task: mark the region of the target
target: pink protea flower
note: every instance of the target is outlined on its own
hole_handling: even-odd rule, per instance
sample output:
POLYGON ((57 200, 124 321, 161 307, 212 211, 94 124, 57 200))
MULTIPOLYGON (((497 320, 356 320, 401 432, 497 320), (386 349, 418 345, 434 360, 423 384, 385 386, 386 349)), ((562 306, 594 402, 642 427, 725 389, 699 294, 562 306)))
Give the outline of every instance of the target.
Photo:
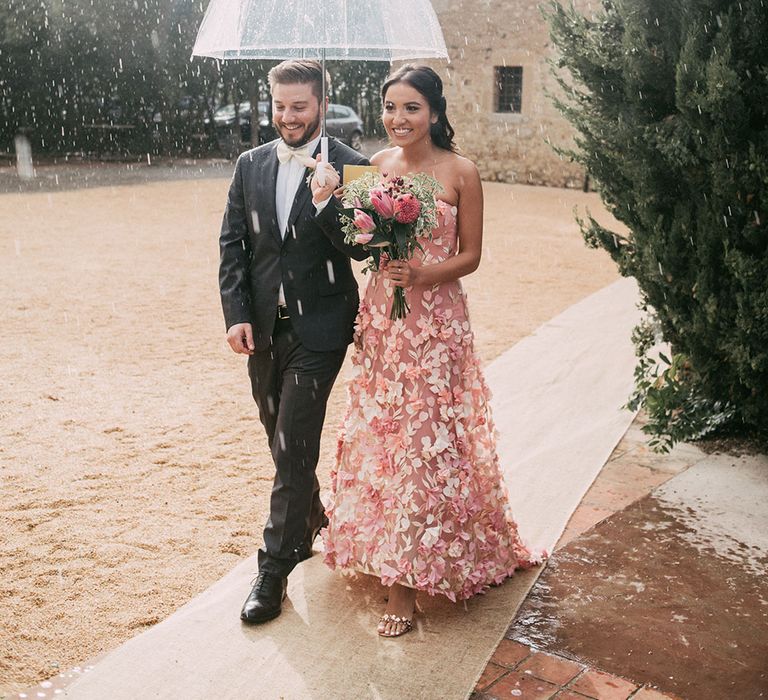
POLYGON ((354 214, 354 224, 358 230, 359 229, 362 234, 369 234, 376 229, 376 225, 373 219, 370 215, 359 209, 355 209, 354 214))
POLYGON ((373 237, 373 233, 360 233, 355 236, 354 240, 356 244, 364 245, 369 244, 373 237))
POLYGON ((412 224, 417 220, 421 209, 421 203, 415 196, 409 193, 401 194, 395 201, 394 206, 394 215, 397 222, 403 224, 412 224))
POLYGON ((370 190, 370 197, 372 206, 379 215, 386 219, 390 219, 394 216, 395 208, 395 202, 388 192, 382 187, 376 187, 370 190))

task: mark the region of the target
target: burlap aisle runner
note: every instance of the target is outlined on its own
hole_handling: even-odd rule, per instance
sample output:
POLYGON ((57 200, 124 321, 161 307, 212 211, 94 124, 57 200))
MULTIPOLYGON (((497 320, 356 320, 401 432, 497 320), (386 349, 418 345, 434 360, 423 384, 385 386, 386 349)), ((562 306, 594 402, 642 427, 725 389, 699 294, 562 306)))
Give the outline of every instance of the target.
MULTIPOLYGON (((347 579, 328 571, 318 555, 301 565, 290 578, 289 597, 281 617, 261 627, 242 626, 237 615, 256 569, 255 557, 244 562, 173 615, 112 652, 66 690, 65 697, 87 700, 142 700, 146 698, 304 700, 417 699, 465 699, 539 572, 521 572, 502 586, 463 605, 424 597, 416 631, 398 640, 383 640, 375 634, 375 623, 383 607, 382 589, 366 578, 347 579)), ((618 408, 626 401, 631 385, 634 360, 629 334, 637 319, 635 287, 631 281, 621 280, 562 313, 499 358, 487 369, 501 441, 499 446, 516 518, 534 546, 552 548, 573 510, 633 418, 618 408)))
POLYGON ((635 281, 629 278, 619 280, 572 306, 519 342, 486 369, 486 378, 493 392, 492 409, 499 433, 498 447, 510 493, 512 508, 524 539, 533 547, 551 549, 562 533, 570 517, 634 418, 634 414, 622 409, 631 394, 636 360, 631 339, 632 330, 642 317, 637 305, 639 298, 635 281))

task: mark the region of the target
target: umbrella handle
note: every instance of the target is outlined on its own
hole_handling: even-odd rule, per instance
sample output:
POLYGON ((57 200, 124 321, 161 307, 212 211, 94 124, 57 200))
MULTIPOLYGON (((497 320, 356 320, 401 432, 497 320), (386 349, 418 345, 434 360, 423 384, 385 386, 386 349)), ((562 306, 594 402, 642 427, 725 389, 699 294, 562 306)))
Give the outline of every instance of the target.
POLYGON ((325 186, 327 169, 333 167, 328 164, 328 136, 321 136, 321 148, 320 152, 321 156, 321 162, 317 164, 314 176, 321 187, 325 186))

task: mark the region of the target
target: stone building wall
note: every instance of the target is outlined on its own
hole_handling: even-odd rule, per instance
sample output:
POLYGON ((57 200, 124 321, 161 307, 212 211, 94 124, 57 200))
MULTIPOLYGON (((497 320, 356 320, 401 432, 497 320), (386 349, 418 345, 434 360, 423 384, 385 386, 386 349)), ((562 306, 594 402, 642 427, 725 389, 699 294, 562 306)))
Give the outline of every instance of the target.
MULTIPOLYGON (((580 166, 557 155, 549 145, 571 146, 574 130, 555 108, 544 91, 558 92, 559 88, 552 75, 547 60, 553 53, 547 25, 539 10, 539 3, 533 0, 432 0, 444 33, 451 63, 430 62, 444 80, 449 117, 456 131, 456 140, 462 152, 477 163, 483 179, 567 187, 582 187, 585 173, 580 166), (495 113, 495 66, 519 66, 523 68, 521 113, 495 113)), ((588 0, 579 0, 576 4, 583 12, 588 10, 588 0)))

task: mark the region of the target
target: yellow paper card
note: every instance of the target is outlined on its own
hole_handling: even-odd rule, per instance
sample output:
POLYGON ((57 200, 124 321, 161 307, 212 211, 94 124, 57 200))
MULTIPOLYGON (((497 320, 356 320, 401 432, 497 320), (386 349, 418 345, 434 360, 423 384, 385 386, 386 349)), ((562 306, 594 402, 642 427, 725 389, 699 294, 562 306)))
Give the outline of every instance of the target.
POLYGON ((378 166, 353 165, 349 164, 345 164, 343 168, 343 184, 348 184, 364 175, 366 173, 370 172, 379 173, 378 166))

